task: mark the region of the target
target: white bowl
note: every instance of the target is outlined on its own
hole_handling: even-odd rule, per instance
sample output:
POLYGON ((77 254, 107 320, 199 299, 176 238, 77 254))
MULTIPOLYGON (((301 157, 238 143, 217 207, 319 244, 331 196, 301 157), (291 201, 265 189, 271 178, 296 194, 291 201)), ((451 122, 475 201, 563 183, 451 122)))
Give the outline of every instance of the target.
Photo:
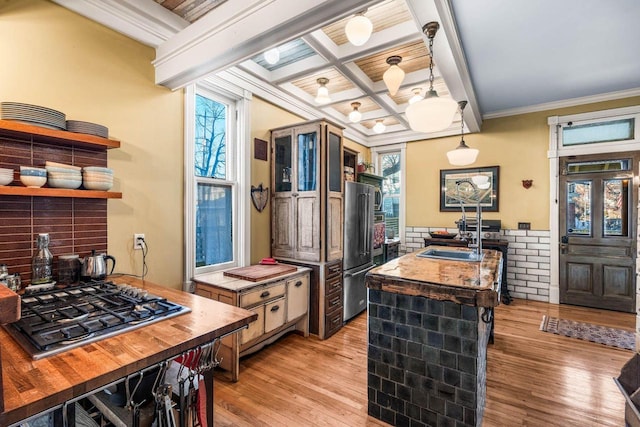
POLYGON ((106 191, 112 188, 113 184, 113 183, 108 182, 88 181, 83 181, 83 185, 85 189, 89 190, 93 190, 106 191))
POLYGON ((97 167, 93 166, 95 167, 84 167, 83 170, 85 172, 95 172, 108 174, 113 175, 113 170, 109 168, 103 167, 97 167))
POLYGON ((85 176, 84 175, 83 180, 90 181, 109 182, 113 183, 113 178, 109 178, 93 176, 85 176))
POLYGON ((0 176, 0 186, 4 186, 10 184, 13 180, 13 174, 10 175, 12 176, 8 176, 3 174, 1 175, 0 176))
POLYGON ((38 176, 47 178, 46 177, 46 173, 47 173, 46 169, 42 168, 33 167, 27 166, 20 166, 20 171, 21 175, 38 176))
POLYGON ((48 172, 47 176, 50 178, 67 179, 83 180, 81 174, 72 173, 54 172, 48 172))
POLYGON ((46 169, 48 173, 54 172, 59 173, 67 173, 74 174, 80 176, 82 172, 78 169, 65 168, 61 167, 51 166, 46 166, 45 169, 46 169))
POLYGON ((78 166, 69 165, 50 161, 46 161, 45 164, 46 167, 58 168, 65 169, 70 169, 75 171, 80 172, 82 168, 78 166))
POLYGON ((50 187, 58 188, 75 189, 79 188, 82 184, 82 179, 72 179, 58 178, 48 177, 48 183, 50 187))
POLYGON ((42 176, 22 175, 21 173, 20 179, 23 184, 28 187, 41 187, 47 182, 47 178, 46 176, 42 176))

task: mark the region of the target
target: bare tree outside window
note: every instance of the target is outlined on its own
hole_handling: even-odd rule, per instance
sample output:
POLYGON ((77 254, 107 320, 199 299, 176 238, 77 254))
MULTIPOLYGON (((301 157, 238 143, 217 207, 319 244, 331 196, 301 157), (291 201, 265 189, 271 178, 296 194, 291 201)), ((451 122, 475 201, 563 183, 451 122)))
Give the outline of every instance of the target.
POLYGON ((196 98, 196 132, 195 155, 195 174, 196 176, 226 179, 226 106, 213 100, 197 95, 196 98))

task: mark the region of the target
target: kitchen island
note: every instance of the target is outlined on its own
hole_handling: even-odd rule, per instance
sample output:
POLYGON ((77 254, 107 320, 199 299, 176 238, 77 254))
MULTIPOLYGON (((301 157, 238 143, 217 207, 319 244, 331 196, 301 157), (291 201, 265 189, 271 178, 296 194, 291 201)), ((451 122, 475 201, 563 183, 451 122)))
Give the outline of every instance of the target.
MULTIPOLYGON (((215 301, 129 277, 111 278, 116 283, 126 283, 143 289, 189 308, 190 312, 154 323, 38 360, 33 360, 4 329, 0 328, 2 383, 2 395, 4 410, 0 415, 0 425, 7 426, 42 412, 60 408, 68 402, 156 364, 172 359, 186 351, 211 342, 223 336, 243 328, 256 319, 256 315, 246 310, 215 301)), ((213 375, 211 369, 205 376, 207 396, 213 396, 213 375)), ((213 425, 213 397, 207 404, 208 425, 213 425)))
MULTIPOLYGON (((368 414, 393 425, 452 425, 481 426, 486 392, 486 348, 491 330, 493 307, 498 304, 501 278, 502 254, 494 250, 485 250, 481 261, 464 261, 420 257, 421 251, 404 255, 370 271, 365 278, 369 290, 368 311, 368 414)), ((470 252, 467 248, 429 247, 457 252, 470 252)))

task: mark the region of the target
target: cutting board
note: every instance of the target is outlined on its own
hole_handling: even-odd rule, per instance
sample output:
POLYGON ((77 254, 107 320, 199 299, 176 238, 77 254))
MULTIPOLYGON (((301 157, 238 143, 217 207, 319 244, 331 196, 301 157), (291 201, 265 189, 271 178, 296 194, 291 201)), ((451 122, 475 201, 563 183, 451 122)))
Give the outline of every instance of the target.
POLYGON ((223 273, 224 276, 232 277, 250 281, 257 282, 297 271, 297 267, 295 266, 283 264, 278 264, 274 265, 255 265, 228 270, 223 273))
POLYGON ((21 313, 21 298, 14 292, 10 290, 5 286, 0 285, 0 324, 12 323, 20 319, 21 313))

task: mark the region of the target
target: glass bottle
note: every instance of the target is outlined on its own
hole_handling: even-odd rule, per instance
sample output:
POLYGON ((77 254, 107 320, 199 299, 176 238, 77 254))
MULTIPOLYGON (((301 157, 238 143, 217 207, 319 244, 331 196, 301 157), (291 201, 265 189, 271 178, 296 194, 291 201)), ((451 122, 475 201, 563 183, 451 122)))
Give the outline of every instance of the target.
POLYGON ((32 260, 32 271, 31 284, 38 284, 47 283, 52 280, 52 271, 53 257, 48 248, 49 244, 49 233, 43 233, 38 235, 37 242, 37 250, 32 260))

